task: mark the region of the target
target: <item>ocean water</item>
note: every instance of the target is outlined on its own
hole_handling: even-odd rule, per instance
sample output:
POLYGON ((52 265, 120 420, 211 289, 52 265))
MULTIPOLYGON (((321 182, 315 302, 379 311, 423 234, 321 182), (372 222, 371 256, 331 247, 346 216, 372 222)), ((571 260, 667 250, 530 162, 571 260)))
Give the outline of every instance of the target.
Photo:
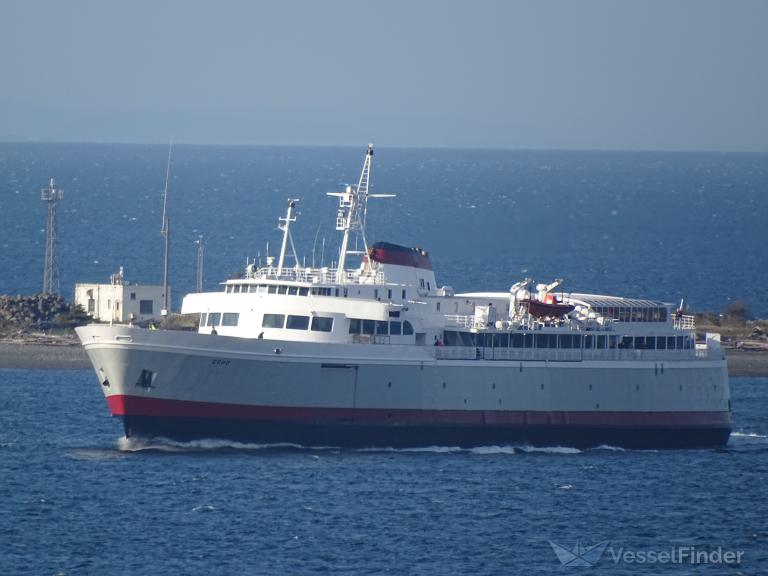
POLYGON ((137 444, 124 439, 119 421, 111 418, 92 372, 22 371, 0 370, 0 562, 4 574, 24 575, 333 574, 646 574, 768 574, 768 378, 732 378, 735 432, 725 450, 627 451, 606 447, 586 451, 505 446, 463 450, 443 446, 418 450, 348 450, 228 444, 219 442, 137 444), (640 563, 637 555, 691 546, 700 551, 742 552, 740 565, 640 563), (594 568, 562 567, 549 541, 568 547, 608 543, 594 568))
MULTIPOLYGON (((458 290, 505 290, 527 275, 541 282, 564 277, 563 289, 688 302, 694 309, 720 311, 735 298, 747 301, 755 315, 768 318, 768 251, 766 247, 768 208, 768 154, 629 152, 568 152, 376 148, 371 191, 397 193, 397 198, 370 201, 367 238, 423 247, 430 252, 439 282, 458 290)), ((154 283, 162 282, 161 212, 167 150, 165 146, 77 144, 0 144, 0 293, 34 293, 42 288, 46 209, 38 191, 54 176, 66 194, 58 209, 58 258, 61 292, 71 298, 75 282, 105 281, 122 265, 130 281, 154 283)), ((324 194, 357 181, 366 146, 351 148, 245 147, 175 146, 170 183, 171 255, 170 273, 174 306, 195 286, 196 238, 205 236, 205 289, 217 289, 217 283, 243 270, 247 260, 278 254, 280 235, 276 228, 288 198, 300 198, 298 220, 292 229, 300 259, 308 265, 336 261, 341 237, 335 230, 336 200, 324 194)))

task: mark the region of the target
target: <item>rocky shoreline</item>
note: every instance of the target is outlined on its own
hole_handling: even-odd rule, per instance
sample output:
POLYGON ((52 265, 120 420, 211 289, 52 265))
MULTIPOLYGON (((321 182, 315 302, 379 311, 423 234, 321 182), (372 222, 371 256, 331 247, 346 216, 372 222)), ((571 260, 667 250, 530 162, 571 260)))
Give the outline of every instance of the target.
MULTIPOLYGON (((61 335, 27 334, 15 337, 7 337, 0 339, 0 369, 45 370, 88 370, 92 368, 85 352, 74 334, 69 333, 61 335)), ((733 377, 768 377, 768 346, 748 346, 740 348, 726 348, 729 375, 733 377)))

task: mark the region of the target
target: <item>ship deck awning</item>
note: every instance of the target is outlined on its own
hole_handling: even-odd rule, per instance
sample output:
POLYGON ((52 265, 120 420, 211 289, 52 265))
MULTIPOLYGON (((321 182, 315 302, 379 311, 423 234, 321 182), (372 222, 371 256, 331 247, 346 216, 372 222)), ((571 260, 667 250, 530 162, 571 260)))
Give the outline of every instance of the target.
POLYGON ((589 306, 591 308, 605 308, 609 307, 616 308, 657 308, 670 306, 671 304, 659 301, 643 299, 636 299, 603 295, 571 293, 568 296, 571 301, 589 306))

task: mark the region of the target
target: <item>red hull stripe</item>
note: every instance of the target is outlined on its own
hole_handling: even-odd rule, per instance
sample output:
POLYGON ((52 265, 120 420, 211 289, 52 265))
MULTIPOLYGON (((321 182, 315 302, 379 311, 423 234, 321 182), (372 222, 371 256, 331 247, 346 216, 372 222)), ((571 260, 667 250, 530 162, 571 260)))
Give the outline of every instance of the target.
POLYGON ((726 411, 691 412, 573 411, 432 410, 400 409, 368 409, 260 406, 186 401, 120 395, 112 395, 107 398, 110 411, 115 416, 144 416, 211 419, 233 419, 313 423, 344 422, 366 424, 406 423, 444 425, 460 425, 541 426, 556 425, 625 427, 629 426, 720 427, 730 427, 730 413, 726 411))
POLYGON ((370 258, 375 261, 384 264, 390 264, 413 267, 432 270, 432 265, 427 253, 419 249, 402 247, 397 245, 381 242, 376 242, 370 250, 370 258))

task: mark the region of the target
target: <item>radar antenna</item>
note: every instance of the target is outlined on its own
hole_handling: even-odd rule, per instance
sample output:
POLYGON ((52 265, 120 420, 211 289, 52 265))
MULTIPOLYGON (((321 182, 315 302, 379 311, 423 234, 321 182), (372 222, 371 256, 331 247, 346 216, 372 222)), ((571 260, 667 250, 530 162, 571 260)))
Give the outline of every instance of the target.
POLYGON ((339 197, 339 207, 337 215, 336 229, 344 233, 342 241, 336 279, 338 283, 343 283, 345 274, 346 255, 367 254, 368 247, 365 235, 365 226, 367 215, 367 202, 369 198, 383 198, 394 197, 394 194, 373 194, 369 193, 371 164, 373 153, 373 145, 369 143, 366 153, 361 175, 357 186, 348 185, 344 192, 329 192, 328 195, 339 197), (354 232, 362 242, 364 250, 349 250, 349 244, 350 232, 354 232))
POLYGON ((63 190, 56 188, 54 179, 51 178, 48 187, 41 189, 41 200, 47 203, 47 216, 45 256, 43 286, 43 294, 45 295, 57 292, 59 288, 58 269, 55 252, 56 250, 57 232, 56 221, 56 203, 63 199, 63 190))

